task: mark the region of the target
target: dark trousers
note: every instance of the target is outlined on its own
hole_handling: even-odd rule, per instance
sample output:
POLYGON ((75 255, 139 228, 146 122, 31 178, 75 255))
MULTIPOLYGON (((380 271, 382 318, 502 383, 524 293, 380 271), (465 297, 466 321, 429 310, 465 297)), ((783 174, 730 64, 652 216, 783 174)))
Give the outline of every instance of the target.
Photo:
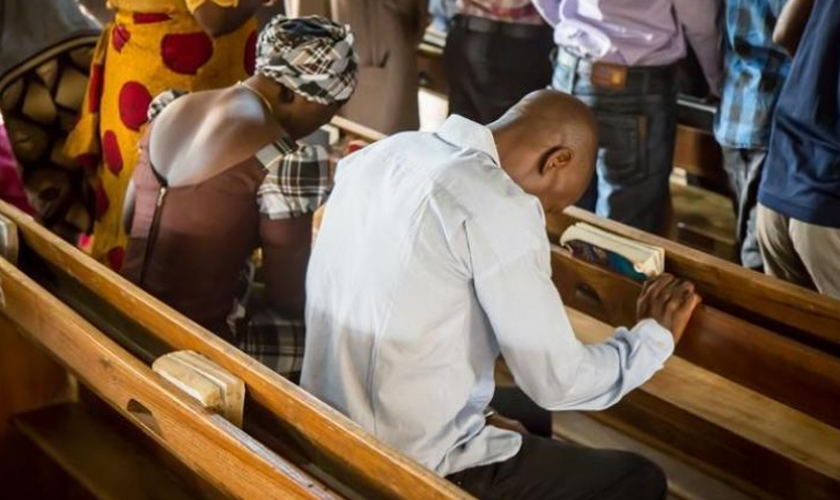
POLYGON ((592 80, 597 71, 596 63, 573 55, 562 49, 558 50, 552 85, 556 89, 573 95, 588 105, 595 115, 599 129, 599 148, 593 182, 577 205, 605 217, 651 232, 656 232, 663 228, 670 205, 669 178, 672 170, 677 120, 676 66, 644 67, 627 68, 626 81, 621 87, 606 87, 592 80))
POLYGON ((758 191, 764 162, 768 151, 759 149, 746 149, 732 148, 724 146, 723 150, 724 166, 728 176, 731 189, 733 193, 736 215, 736 233, 739 244, 740 259, 743 266, 760 272, 764 269, 757 236, 757 203, 758 191))
POLYGON ((660 468, 641 456, 622 451, 589 449, 557 441, 524 435, 522 447, 517 455, 506 461, 470 469, 449 475, 447 479, 482 500, 665 500, 667 493, 667 481, 664 473, 660 468))
POLYGON ((547 26, 514 25, 475 18, 457 16, 449 33, 444 52, 444 61, 449 81, 449 111, 485 125, 495 120, 531 91, 546 88, 551 81, 552 69, 550 54, 553 49, 552 30, 547 26))
POLYGON ((518 387, 501 387, 497 386, 490 406, 501 416, 518 421, 533 435, 550 438, 552 434, 552 413, 542 408, 535 403, 518 387))

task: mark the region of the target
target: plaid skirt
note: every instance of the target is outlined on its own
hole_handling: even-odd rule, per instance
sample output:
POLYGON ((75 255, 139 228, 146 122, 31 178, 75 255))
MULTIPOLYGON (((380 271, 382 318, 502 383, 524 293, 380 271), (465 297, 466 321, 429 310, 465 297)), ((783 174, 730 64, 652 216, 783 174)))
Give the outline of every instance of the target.
POLYGON ((274 371, 295 383, 299 383, 303 359, 305 343, 305 329, 303 320, 286 318, 273 311, 266 297, 265 285, 255 280, 255 266, 253 262, 249 262, 240 275, 240 291, 228 319, 228 323, 235 335, 237 347, 274 371))

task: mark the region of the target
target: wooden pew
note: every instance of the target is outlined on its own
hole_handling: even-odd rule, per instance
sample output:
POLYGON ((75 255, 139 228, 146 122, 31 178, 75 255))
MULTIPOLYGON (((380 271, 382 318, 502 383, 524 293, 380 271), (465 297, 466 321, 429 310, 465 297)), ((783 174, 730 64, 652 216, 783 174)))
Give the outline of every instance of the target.
POLYGON ((665 239, 595 215, 575 207, 570 207, 561 214, 547 214, 547 230, 552 241, 557 242, 565 229, 577 222, 584 222, 641 242, 662 247, 666 252, 666 270, 675 275, 694 282, 706 303, 755 324, 760 325, 774 332, 802 341, 836 356, 840 356, 840 301, 762 274, 750 271, 736 265, 665 239))
MULTIPOLYGON (((665 363, 665 367, 648 382, 608 410, 590 413, 591 417, 701 470, 757 498, 830 499, 840 495, 840 430, 766 396, 702 368, 675 355, 665 363)), ((612 335, 614 328, 576 310, 567 308, 571 322, 579 338, 586 343, 599 342, 612 335)), ((503 385, 513 385, 513 380, 505 365, 500 363, 496 379, 503 385)))
POLYGON ((87 387, 92 390, 164 448, 226 496, 245 499, 290 499, 325 500, 342 498, 219 416, 204 409, 122 348, 4 259, 0 259, 0 278, 3 294, 2 315, 33 341, 49 352, 87 387))
MULTIPOLYGON (((834 404, 840 394, 840 358, 765 328, 765 323, 778 327, 779 321, 768 321, 761 307, 753 307, 755 317, 762 313, 766 320, 757 322, 717 309, 717 302, 731 309, 743 287, 722 294, 718 289, 720 281, 731 283, 752 278, 751 299, 758 305, 763 294, 776 294, 781 303, 800 317, 790 321, 781 312, 770 317, 794 326, 804 319, 806 324, 818 324, 822 318, 812 316, 815 310, 836 318, 840 314, 826 298, 748 271, 672 242, 623 227, 618 233, 665 247, 670 271, 698 282, 699 291, 710 298, 693 319, 677 354, 663 373, 614 408, 593 417, 672 456, 706 470, 749 494, 764 498, 834 498, 838 493, 837 440, 840 435, 840 405, 834 404), (816 299, 817 306, 806 303, 816 299)), ((634 323, 639 284, 571 258, 564 250, 555 248, 552 257, 555 283, 567 303, 614 325, 634 323)), ((548 216, 548 232, 555 242, 562 230, 577 221, 585 221, 613 231, 614 224, 572 207, 559 216, 548 216)), ((576 330, 593 342, 611 333, 612 328, 578 312, 571 313, 576 330)), ((377 137, 364 138, 348 130, 347 134, 373 142, 377 137)), ((831 333, 829 329, 816 330, 816 335, 831 333)))
POLYGON ((201 353, 245 382, 249 397, 246 403, 246 430, 272 449, 279 450, 295 466, 340 494, 360 498, 466 499, 471 497, 460 489, 372 437, 342 415, 288 381, 102 266, 51 233, 17 209, 0 202, 0 213, 18 224, 23 244, 21 265, 35 276, 53 293, 70 303, 86 317, 142 357, 159 355, 168 350, 191 350, 201 353))
MULTIPOLYGON (((101 500, 144 500, 164 497, 170 500, 186 500, 195 498, 196 491, 180 481, 170 470, 161 467, 155 455, 147 452, 126 436, 124 428, 114 428, 110 419, 106 419, 80 401, 55 405, 15 416, 12 423, 35 448, 45 454, 74 483, 94 498, 101 500)), ((55 477, 50 482, 58 483, 55 492, 42 490, 39 486, 21 483, 24 476, 17 479, 18 495, 22 498, 48 497, 56 500, 63 497, 62 493, 72 488, 69 484, 55 477), (29 492, 21 491, 24 486, 38 490, 29 492)), ((38 468, 37 458, 32 457, 23 460, 27 468, 38 468)), ((27 449, 19 450, 18 459, 21 453, 26 457, 27 449)))
MULTIPOLYGON (((665 368, 640 389, 606 412, 593 414, 599 419, 673 452, 677 456, 711 470, 717 475, 757 495, 770 495, 778 498, 831 499, 840 496, 840 430, 751 390, 675 356, 666 362, 665 368)), ((570 311, 572 323, 580 338, 586 342, 597 342, 611 335, 614 328, 576 311, 570 311)))
MULTIPOLYGON (((696 310, 676 353, 688 361, 795 408, 835 427, 840 428, 840 378, 840 358, 828 354, 721 311, 704 303, 696 310)), ((636 321, 636 303, 641 290, 640 284, 574 258, 564 249, 555 247, 552 252, 553 279, 566 304, 614 326, 633 325, 636 321)))

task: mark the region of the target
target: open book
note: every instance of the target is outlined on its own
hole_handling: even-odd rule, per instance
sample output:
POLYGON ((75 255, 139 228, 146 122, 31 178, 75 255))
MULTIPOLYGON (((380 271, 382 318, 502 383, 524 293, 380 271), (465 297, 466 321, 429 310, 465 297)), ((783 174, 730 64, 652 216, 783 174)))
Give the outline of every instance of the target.
POLYGON ((605 268, 617 273, 625 275, 637 281, 644 281, 660 274, 664 271, 665 259, 665 252, 663 248, 647 245, 606 231, 585 223, 577 223, 565 230, 560 239, 561 245, 569 249, 575 257, 605 268))

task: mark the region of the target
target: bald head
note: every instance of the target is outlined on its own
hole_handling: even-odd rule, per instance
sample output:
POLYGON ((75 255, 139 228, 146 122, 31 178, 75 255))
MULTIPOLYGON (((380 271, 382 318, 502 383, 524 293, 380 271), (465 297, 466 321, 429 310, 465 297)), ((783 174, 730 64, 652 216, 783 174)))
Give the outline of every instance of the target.
POLYGON ((584 103, 564 93, 547 89, 533 92, 526 96, 489 127, 493 131, 503 168, 525 191, 539 197, 547 211, 558 211, 574 203, 582 195, 591 179, 597 151, 597 124, 592 113, 584 103))

